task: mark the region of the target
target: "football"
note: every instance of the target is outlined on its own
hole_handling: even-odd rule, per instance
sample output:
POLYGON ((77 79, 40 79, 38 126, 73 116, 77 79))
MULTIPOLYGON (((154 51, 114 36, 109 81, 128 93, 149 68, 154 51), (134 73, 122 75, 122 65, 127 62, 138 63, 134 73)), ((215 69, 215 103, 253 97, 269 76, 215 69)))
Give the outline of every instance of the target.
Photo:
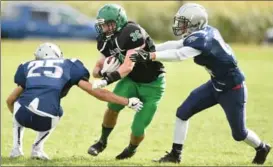
POLYGON ((109 56, 111 57, 107 57, 105 60, 105 63, 110 64, 110 63, 112 60, 114 61, 118 61, 116 57, 112 56, 109 56), (114 60, 112 59, 116 59, 114 60))
POLYGON ((117 70, 119 68, 120 64, 119 60, 117 60, 119 59, 113 56, 109 56, 111 57, 107 57, 104 61, 104 65, 103 63, 102 71, 100 72, 105 73, 105 72, 108 73, 113 72, 117 70))

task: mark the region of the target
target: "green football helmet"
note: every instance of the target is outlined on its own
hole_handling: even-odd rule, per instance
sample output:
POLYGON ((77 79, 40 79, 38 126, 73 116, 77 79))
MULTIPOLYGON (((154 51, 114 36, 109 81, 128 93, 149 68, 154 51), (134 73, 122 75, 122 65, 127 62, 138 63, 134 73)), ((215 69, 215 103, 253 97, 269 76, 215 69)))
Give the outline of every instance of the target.
POLYGON ((119 32, 127 23, 128 22, 126 13, 124 9, 120 6, 115 4, 107 4, 100 8, 97 14, 95 27, 96 27, 97 32, 101 35, 103 35, 107 38, 111 37, 114 33, 119 32))

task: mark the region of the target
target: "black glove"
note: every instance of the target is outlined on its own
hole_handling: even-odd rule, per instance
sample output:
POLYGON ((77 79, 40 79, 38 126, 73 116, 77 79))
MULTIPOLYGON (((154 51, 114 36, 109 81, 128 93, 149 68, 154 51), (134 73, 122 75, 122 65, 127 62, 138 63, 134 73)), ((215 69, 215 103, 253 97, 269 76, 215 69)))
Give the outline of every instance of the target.
POLYGON ((103 74, 101 69, 98 73, 100 77, 104 77, 108 74, 105 72, 103 74))
POLYGON ((115 72, 107 73, 103 78, 103 80, 106 80, 107 84, 108 85, 114 82, 119 80, 120 78, 121 80, 121 77, 118 71, 113 71, 115 72))
POLYGON ((146 62, 151 60, 151 58, 150 53, 142 49, 137 49, 139 50, 134 50, 137 52, 131 55, 130 56, 130 60, 134 62, 146 62))

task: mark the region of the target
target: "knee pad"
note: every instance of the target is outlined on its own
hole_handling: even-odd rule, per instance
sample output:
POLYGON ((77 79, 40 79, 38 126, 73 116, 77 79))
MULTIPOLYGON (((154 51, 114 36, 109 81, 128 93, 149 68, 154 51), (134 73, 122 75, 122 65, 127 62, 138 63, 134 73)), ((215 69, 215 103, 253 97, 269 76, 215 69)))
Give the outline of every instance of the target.
POLYGON ((235 132, 236 131, 233 131, 232 134, 234 140, 239 141, 245 140, 247 136, 247 130, 245 129, 235 132))
POLYGON ((188 120, 188 119, 193 115, 189 113, 191 113, 191 108, 189 104, 187 104, 183 103, 182 105, 177 108, 176 117, 177 117, 184 121, 188 120))
POLYGON ((196 94, 197 94, 195 90, 191 92, 188 97, 177 109, 176 116, 182 120, 185 121, 189 119, 193 114, 194 116, 195 111, 194 110, 194 106, 197 100, 196 99, 196 94))
POLYGON ((137 123, 139 124, 134 124, 131 126, 132 134, 137 137, 144 135, 145 127, 144 123, 137 123))

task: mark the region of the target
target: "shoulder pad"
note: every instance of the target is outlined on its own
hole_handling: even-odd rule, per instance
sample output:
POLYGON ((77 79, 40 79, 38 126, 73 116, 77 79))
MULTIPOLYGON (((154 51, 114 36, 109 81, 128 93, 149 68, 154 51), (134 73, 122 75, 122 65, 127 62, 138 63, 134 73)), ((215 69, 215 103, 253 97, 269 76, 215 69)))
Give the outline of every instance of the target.
POLYGON ((145 34, 142 29, 138 24, 132 23, 128 23, 123 29, 120 33, 118 37, 117 37, 115 41, 117 46, 118 46, 120 50, 126 50, 136 48, 142 46, 144 43, 144 36, 145 34))
POLYGON ((74 62, 79 61, 77 58, 72 58, 68 60, 70 60, 70 61, 74 63, 74 62))
POLYGON ((73 63, 71 64, 79 65, 83 66, 83 64, 79 59, 75 58, 70 58, 72 59, 66 59, 69 60, 71 62, 73 63))
POLYGON ((196 49, 202 49, 205 45, 207 41, 206 42, 206 37, 207 33, 205 31, 201 30, 196 32, 195 32, 190 35, 189 36, 185 38, 184 43, 183 41, 184 46, 188 46, 196 49))

